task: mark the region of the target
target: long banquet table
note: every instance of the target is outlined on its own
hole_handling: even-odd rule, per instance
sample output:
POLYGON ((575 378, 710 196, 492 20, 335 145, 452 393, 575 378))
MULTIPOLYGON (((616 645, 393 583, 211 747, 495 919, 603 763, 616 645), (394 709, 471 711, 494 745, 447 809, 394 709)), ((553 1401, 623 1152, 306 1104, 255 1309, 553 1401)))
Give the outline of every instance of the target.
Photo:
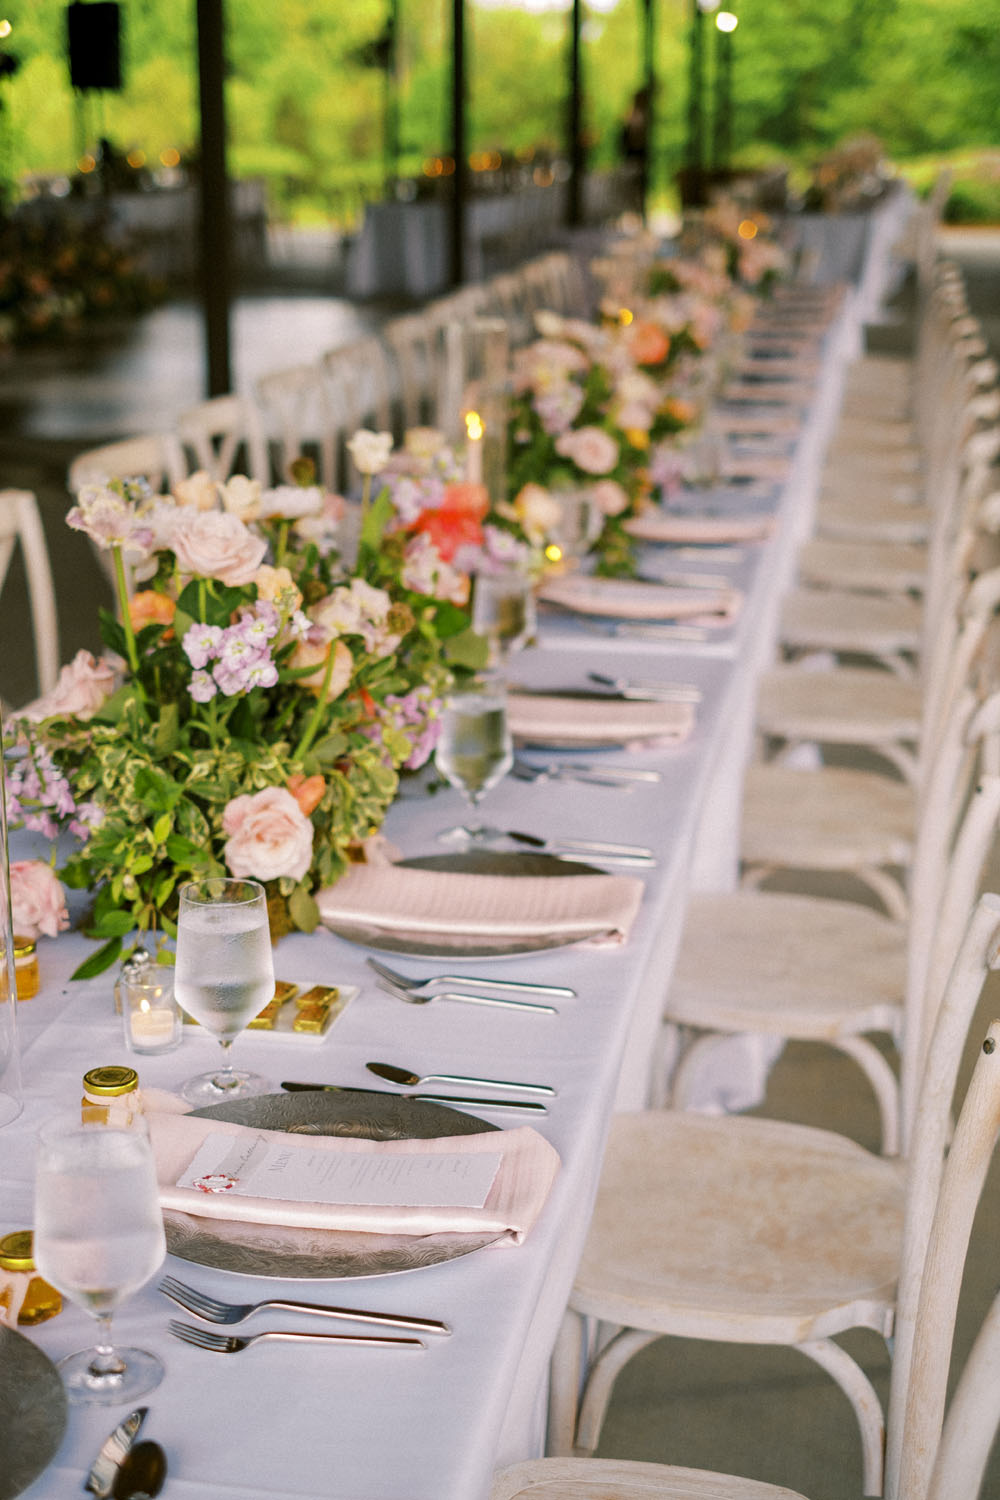
MULTIPOLYGON (((678 747, 602 756, 658 769, 663 780, 624 791, 574 783, 503 781, 485 803, 490 817, 507 828, 652 845, 657 856, 629 942, 618 948, 575 947, 489 962, 493 975, 568 984, 578 992, 551 1017, 441 1003, 410 1007, 376 989, 361 950, 327 932, 284 938, 275 953, 279 976, 361 987, 323 1043, 250 1034, 237 1043, 237 1056, 271 1077, 370 1086, 364 1063, 375 1057, 430 1071, 548 1081, 559 1093, 534 1124, 558 1150, 562 1166, 543 1214, 521 1247, 488 1249, 404 1274, 335 1282, 250 1279, 168 1258, 166 1270, 237 1302, 283 1294, 444 1319, 455 1331, 420 1353, 267 1343, 231 1358, 208 1354, 172 1339, 166 1322, 177 1310, 149 1283, 116 1316, 117 1336, 155 1350, 166 1363, 166 1379, 150 1397, 146 1431, 168 1450, 170 1500, 483 1500, 494 1467, 543 1452, 547 1365, 583 1241, 612 1111, 644 1107, 660 1012, 690 890, 727 887, 734 880, 741 780, 751 743, 755 680, 774 653, 778 607, 810 516, 824 445, 838 407, 840 382, 858 341, 857 303, 848 291, 824 339, 819 378, 799 394, 804 404, 788 477, 763 496, 778 520, 771 540, 741 547, 729 563, 685 559, 684 570, 728 568, 746 599, 737 621, 705 642, 610 639, 558 615, 544 616, 538 644, 514 660, 511 675, 533 686, 584 684, 590 670, 694 681, 703 692, 693 736, 678 747)), ((68 983, 88 945, 71 933, 42 945, 43 990, 20 1009, 25 1101, 22 1117, 0 1133, 0 1233, 32 1223, 33 1135, 51 1111, 76 1107, 83 1072, 97 1064, 129 1062, 111 1002, 112 978, 68 983)), ((25 1493, 26 1500, 57 1500, 79 1490, 100 1441, 123 1413, 117 1409, 74 1408, 54 1462, 25 1493)), ((407 855, 436 851, 438 831, 461 818, 460 799, 449 791, 429 796, 419 777, 393 808, 384 831, 407 855)), ((143 1084, 171 1089, 214 1062, 215 1042, 192 1034, 174 1054, 137 1061, 143 1084)), ((92 1325, 83 1313, 69 1307, 30 1336, 53 1360, 91 1341, 92 1325)), ((737 1105, 753 1095, 752 1069, 768 1062, 748 1049, 718 1081, 718 1103, 737 1105)), ((431 960, 399 959, 399 967, 421 976, 441 971, 431 960)), ((524 1122, 483 1105, 482 1115, 499 1125, 524 1122)), ((649 547, 643 566, 655 570, 670 553, 649 547)), ((280 1327, 288 1315, 270 1314, 259 1327, 280 1327)))

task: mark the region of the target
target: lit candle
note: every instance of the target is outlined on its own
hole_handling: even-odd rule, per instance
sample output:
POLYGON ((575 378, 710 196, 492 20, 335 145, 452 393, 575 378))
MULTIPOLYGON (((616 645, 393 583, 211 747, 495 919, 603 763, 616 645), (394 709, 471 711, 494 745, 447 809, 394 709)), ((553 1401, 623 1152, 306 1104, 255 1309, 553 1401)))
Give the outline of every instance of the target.
POLYGON ((168 1007, 154 1007, 144 1000, 137 1009, 130 1013, 129 1022, 132 1040, 136 1046, 146 1048, 165 1047, 173 1043, 176 1027, 176 1012, 168 1007))
POLYGON ((467 439, 466 468, 466 479, 469 483, 483 484, 483 449, 484 425, 478 411, 468 411, 465 416, 467 439))

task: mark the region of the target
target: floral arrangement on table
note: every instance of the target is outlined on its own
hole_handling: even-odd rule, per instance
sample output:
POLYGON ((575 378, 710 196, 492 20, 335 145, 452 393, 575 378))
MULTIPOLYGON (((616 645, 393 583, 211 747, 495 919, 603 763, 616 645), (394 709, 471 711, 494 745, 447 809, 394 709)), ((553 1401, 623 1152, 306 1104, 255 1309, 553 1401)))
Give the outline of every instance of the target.
POLYGON ((765 294, 788 269, 788 256, 774 236, 773 220, 761 210, 745 208, 730 198, 720 197, 704 211, 699 227, 702 242, 701 257, 707 265, 721 264, 734 284, 752 290, 758 295, 765 294))
MULTIPOLYGON (((103 945, 76 973, 86 978, 111 964, 134 933, 173 933, 178 886, 187 879, 226 873, 262 880, 268 892, 272 936, 316 927, 315 891, 334 882, 364 850, 395 796, 401 770, 420 766, 434 747, 440 702, 454 675, 478 664, 482 643, 471 634, 458 574, 436 546, 442 534, 413 525, 403 538, 383 544, 379 500, 366 506, 355 570, 341 569, 336 539, 344 503, 313 484, 307 471, 300 482, 268 490, 239 475, 220 485, 197 473, 163 497, 130 480, 82 489, 67 522, 111 554, 120 614, 101 611, 101 630, 111 661, 80 651, 51 693, 16 718, 7 789, 9 818, 52 839, 67 829, 79 842, 58 873, 67 886, 94 893, 83 931, 103 945)), ((355 455, 368 483, 387 455, 379 435, 357 434, 355 455)))
POLYGON ((113 241, 98 222, 75 225, 68 221, 42 225, 23 217, 0 222, 0 347, 76 335, 99 320, 142 312, 162 300, 163 290, 142 271, 134 251, 126 244, 113 241))

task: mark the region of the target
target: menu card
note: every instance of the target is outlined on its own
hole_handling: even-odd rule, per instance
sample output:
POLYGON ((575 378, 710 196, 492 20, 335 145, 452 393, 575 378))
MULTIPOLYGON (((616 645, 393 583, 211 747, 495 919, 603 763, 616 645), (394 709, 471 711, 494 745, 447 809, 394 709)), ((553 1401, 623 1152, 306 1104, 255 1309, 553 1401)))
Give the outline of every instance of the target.
POLYGON ((175 1185, 206 1193, 271 1199, 288 1202, 395 1207, 483 1207, 501 1164, 501 1154, 420 1153, 403 1156, 382 1156, 310 1149, 299 1139, 293 1148, 257 1133, 234 1134, 219 1130, 208 1135, 175 1185))

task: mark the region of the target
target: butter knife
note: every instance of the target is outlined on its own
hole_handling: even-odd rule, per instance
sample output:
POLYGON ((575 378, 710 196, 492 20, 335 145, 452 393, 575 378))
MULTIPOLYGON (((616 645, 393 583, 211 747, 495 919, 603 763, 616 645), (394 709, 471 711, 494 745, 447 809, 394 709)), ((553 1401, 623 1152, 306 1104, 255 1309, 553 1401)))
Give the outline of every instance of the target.
POLYGON ((323 1084, 283 1081, 280 1087, 287 1092, 319 1091, 350 1094, 363 1094, 385 1098, 389 1097, 440 1103, 446 1105, 471 1105, 484 1109, 510 1109, 540 1113, 547 1113, 547 1106, 541 1102, 451 1095, 426 1092, 421 1093, 378 1090, 323 1084))
POLYGON ((132 1411, 114 1430, 103 1443, 91 1467, 84 1489, 103 1500, 109 1500, 122 1462, 135 1440, 148 1412, 148 1407, 141 1407, 132 1411))

